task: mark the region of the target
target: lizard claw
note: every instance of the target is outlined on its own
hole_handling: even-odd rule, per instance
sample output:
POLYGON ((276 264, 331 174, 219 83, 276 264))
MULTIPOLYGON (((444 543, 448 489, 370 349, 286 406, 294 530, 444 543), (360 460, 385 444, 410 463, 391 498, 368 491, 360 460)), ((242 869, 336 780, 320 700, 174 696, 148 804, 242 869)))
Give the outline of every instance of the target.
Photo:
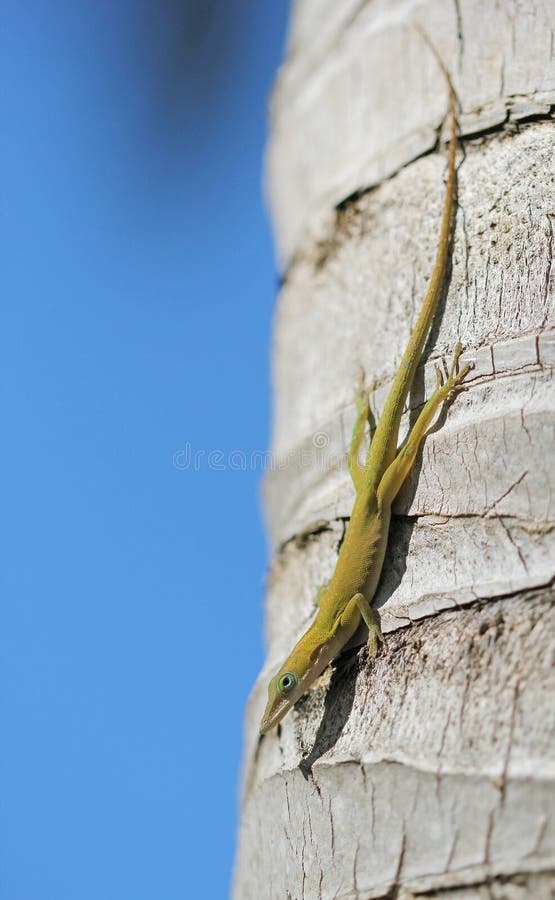
POLYGON ((474 367, 474 363, 467 363, 459 372, 459 361, 463 350, 461 342, 459 340, 455 347, 452 364, 449 372, 449 376, 445 386, 449 388, 449 395, 461 391, 466 390, 467 386, 463 382, 467 375, 474 367))

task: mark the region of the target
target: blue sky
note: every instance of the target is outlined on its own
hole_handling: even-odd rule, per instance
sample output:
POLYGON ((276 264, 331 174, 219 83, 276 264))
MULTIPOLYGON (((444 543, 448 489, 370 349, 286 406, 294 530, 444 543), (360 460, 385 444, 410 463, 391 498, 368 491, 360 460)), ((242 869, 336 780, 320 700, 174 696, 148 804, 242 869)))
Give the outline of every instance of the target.
POLYGON ((269 433, 269 342, 276 278, 270 232, 262 201, 261 176, 268 95, 283 49, 288 3, 206 2, 209 20, 186 18, 179 3, 133 2, 8 0, 3 5, 0 64, 2 86, 2 218, 1 401, 5 433, 0 449, 2 474, 2 772, 0 897, 11 900, 162 900, 227 897, 234 849, 244 703, 262 660, 262 603, 266 553, 259 504, 260 471, 179 467, 179 451, 265 450, 269 433))

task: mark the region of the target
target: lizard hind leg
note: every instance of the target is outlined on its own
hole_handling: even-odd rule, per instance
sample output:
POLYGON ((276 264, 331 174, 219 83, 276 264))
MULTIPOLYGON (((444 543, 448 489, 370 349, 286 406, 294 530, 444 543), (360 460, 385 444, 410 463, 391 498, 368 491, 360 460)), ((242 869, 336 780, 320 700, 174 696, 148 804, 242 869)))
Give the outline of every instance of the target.
POLYGON ((457 371, 462 348, 457 342, 452 363, 445 380, 438 366, 436 366, 437 387, 422 409, 418 418, 411 431, 405 444, 399 451, 397 455, 384 474, 378 488, 378 500, 383 504, 390 505, 402 486, 412 467, 421 444, 441 405, 454 397, 457 393, 467 389, 464 380, 472 367, 471 363, 464 366, 461 370, 457 371))
POLYGON ((355 395, 355 400, 357 415, 354 425, 348 457, 349 470, 356 490, 363 484, 364 474, 365 470, 359 459, 360 449, 364 436, 367 422, 372 430, 375 428, 375 423, 374 418, 370 409, 369 398, 369 390, 364 388, 365 373, 361 366, 359 381, 355 395))

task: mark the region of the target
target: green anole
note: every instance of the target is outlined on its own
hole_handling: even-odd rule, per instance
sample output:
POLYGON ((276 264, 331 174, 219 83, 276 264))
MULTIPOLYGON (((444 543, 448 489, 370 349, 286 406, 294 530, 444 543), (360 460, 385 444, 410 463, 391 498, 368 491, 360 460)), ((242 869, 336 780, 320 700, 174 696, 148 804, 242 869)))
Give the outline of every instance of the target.
POLYGON ((450 77, 442 61, 438 60, 447 79, 449 89, 451 132, 448 155, 446 192, 436 258, 424 302, 398 369, 373 436, 365 464, 359 462, 359 453, 366 425, 370 418, 368 393, 360 389, 356 397, 357 413, 348 456, 349 470, 357 493, 349 523, 332 578, 318 593, 316 617, 269 684, 267 704, 260 727, 261 735, 273 728, 309 688, 352 637, 363 619, 369 629, 368 648, 370 656, 376 656, 379 642, 384 641, 376 615, 371 605, 381 572, 387 545, 392 503, 410 472, 421 444, 440 406, 464 388, 463 381, 472 366, 466 365, 459 373, 458 361, 462 351, 460 343, 456 346, 452 365, 446 379, 436 365, 437 387, 422 409, 405 443, 398 449, 399 428, 406 400, 432 324, 444 284, 453 234, 456 204, 456 165, 457 131, 456 99, 450 77))

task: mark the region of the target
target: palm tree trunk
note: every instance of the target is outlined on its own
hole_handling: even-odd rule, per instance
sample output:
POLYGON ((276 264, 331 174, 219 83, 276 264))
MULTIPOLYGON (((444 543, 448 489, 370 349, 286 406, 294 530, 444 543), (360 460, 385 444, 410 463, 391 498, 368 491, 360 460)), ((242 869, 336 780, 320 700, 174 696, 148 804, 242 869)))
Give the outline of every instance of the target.
POLYGON ((265 481, 266 510, 273 555, 267 602, 268 660, 248 704, 241 826, 234 887, 236 900, 360 900, 379 897, 548 898, 555 889, 555 589, 555 391, 555 279, 553 261, 555 72, 553 66, 555 11, 551 0, 383 2, 308 0, 294 5, 287 57, 272 102, 272 134, 267 163, 269 194, 284 282, 276 314, 274 358, 275 408, 272 468, 265 481), (432 388, 434 364, 460 341, 476 364, 469 385, 426 441, 415 470, 396 502, 383 574, 376 600, 388 646, 372 665, 359 641, 274 732, 257 742, 267 682, 311 618, 316 589, 331 576, 354 497, 344 458, 355 414, 354 391, 362 365, 378 416, 427 286, 438 235, 444 191, 445 149, 437 134, 449 104, 443 75, 416 25, 433 41, 452 74, 461 107, 458 211, 449 286, 411 396, 405 427, 432 388))

